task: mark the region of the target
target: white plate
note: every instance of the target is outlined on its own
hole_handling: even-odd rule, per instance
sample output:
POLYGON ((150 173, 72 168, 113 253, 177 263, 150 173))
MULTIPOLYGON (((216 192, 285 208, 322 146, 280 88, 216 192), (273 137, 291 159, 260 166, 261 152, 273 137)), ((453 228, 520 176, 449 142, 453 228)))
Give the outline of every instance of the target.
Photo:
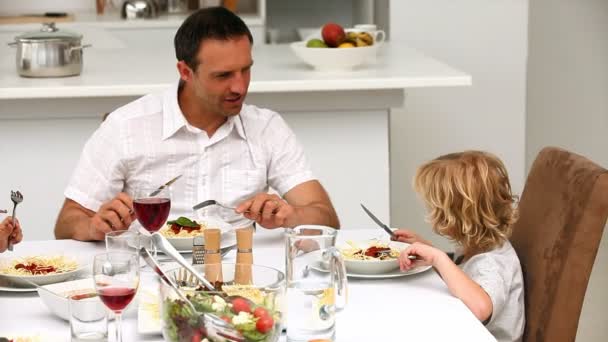
MULTIPOLYGON (((220 244, 220 252, 223 257, 227 252, 228 252, 232 249, 231 248, 236 246, 236 238, 232 239, 225 240, 223 238, 220 244)), ((181 254, 192 254, 192 250, 190 249, 183 250, 175 249, 181 254)), ((158 254, 164 254, 162 250, 158 250, 158 254)))
POLYGON ((0 286, 0 291, 5 292, 36 292, 37 290, 37 288, 33 287, 29 288, 25 287, 14 287, 0 286))
MULTIPOLYGON (((373 279, 380 279, 393 278, 411 275, 427 271, 431 266, 420 266, 405 272, 402 272, 398 269, 386 273, 380 274, 363 274, 348 272, 347 270, 347 276, 352 278, 373 279)), ((322 264, 320 261, 316 261, 311 264, 311 268, 317 271, 323 272, 325 273, 330 272, 322 264)))

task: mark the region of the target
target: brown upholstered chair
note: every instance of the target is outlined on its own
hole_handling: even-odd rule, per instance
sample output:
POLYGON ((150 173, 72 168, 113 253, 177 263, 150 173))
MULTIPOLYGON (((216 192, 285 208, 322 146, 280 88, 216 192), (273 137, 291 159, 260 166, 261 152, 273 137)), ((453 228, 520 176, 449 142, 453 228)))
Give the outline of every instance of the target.
POLYGON ((528 176, 520 202, 520 218, 514 228, 511 241, 521 261, 525 283, 526 321, 523 341, 575 341, 578 323, 588 282, 608 215, 608 171, 582 156, 561 149, 548 147, 542 150, 534 162, 528 176))

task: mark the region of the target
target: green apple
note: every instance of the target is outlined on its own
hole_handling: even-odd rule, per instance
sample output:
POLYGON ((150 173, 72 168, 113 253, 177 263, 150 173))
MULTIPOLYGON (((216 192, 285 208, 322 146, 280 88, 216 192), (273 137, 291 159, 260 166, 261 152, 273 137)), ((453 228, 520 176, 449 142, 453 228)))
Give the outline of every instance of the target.
POLYGON ((323 40, 319 39, 310 39, 309 41, 308 39, 306 46, 310 48, 326 48, 328 47, 323 40))

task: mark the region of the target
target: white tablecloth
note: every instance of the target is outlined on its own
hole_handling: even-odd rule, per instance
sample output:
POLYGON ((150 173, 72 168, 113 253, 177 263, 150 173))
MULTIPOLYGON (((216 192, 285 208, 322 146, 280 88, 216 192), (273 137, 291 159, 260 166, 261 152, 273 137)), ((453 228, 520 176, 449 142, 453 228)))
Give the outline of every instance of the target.
MULTIPOLYGON (((460 300, 450 295, 447 288, 439 276, 432 269, 422 273, 389 279, 349 279, 349 300, 347 308, 337 315, 337 342, 357 341, 496 341, 493 337, 460 300)), ((53 315, 40 299, 36 292, 26 293, 0 292, 0 336, 11 334, 39 334, 43 337, 48 336, 60 341, 69 341, 69 323, 53 315)), ((284 246, 282 231, 257 230, 254 242, 254 263, 284 269, 284 246)), ((15 251, 19 254, 32 254, 42 251, 46 252, 61 251, 86 255, 92 255, 105 251, 102 243, 87 243, 68 240, 56 241, 27 241, 15 246, 15 251)), ((137 332, 137 310, 127 310, 123 320, 123 341, 162 341, 162 335, 144 335, 137 332)), ((338 241, 364 239, 383 236, 382 230, 342 230, 339 235, 338 241)), ((150 287, 154 280, 151 271, 145 270, 142 274, 142 288, 150 287)), ((233 262, 236 255, 232 251, 224 260, 233 262)), ((109 328, 113 330, 113 322, 109 328)))

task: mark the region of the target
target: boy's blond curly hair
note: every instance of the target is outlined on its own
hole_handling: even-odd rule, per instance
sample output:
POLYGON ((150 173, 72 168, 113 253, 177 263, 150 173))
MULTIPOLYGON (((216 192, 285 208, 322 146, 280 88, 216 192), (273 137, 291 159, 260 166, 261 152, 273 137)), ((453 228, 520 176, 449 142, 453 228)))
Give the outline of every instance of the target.
POLYGON ((473 255, 491 250, 502 245, 509 237, 518 215, 514 204, 516 199, 512 194, 508 175, 504 165, 494 154, 478 151, 466 151, 442 156, 419 167, 414 178, 414 188, 421 196, 429 210, 427 219, 432 225, 435 232, 461 244, 466 255, 473 255))

